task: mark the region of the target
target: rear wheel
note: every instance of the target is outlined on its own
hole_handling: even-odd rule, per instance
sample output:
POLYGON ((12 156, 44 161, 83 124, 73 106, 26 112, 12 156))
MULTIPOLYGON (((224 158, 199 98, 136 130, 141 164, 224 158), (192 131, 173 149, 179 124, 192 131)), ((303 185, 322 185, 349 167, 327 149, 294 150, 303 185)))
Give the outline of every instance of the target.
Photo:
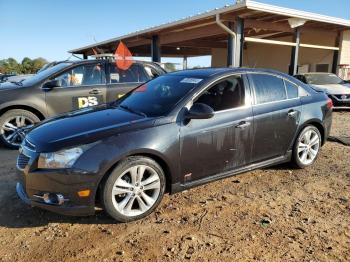
POLYGON ((27 130, 40 120, 36 115, 29 111, 20 109, 13 109, 15 110, 10 110, 3 114, 0 118, 0 139, 3 144, 7 147, 13 149, 18 149, 24 138, 27 130))
POLYGON ((311 125, 304 128, 300 133, 294 145, 293 152, 293 161, 296 166, 300 168, 304 168, 309 166, 313 164, 316 160, 318 156, 321 145, 321 135, 318 129, 314 126, 311 125))
POLYGON ((107 213, 119 222, 129 222, 143 218, 149 215, 159 204, 164 194, 165 188, 165 176, 161 167, 153 160, 149 158, 136 156, 134 157, 129 157, 118 165, 112 172, 105 183, 102 192, 102 202, 107 213))

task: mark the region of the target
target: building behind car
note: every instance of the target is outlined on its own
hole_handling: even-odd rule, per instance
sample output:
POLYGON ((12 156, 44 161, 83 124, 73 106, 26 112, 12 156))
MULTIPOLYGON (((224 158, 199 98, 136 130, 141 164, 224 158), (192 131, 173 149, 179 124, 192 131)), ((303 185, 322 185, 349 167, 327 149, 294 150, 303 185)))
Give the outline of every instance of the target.
POLYGON ((150 28, 90 45, 71 50, 72 54, 79 54, 85 57, 93 55, 93 47, 108 53, 113 52, 116 45, 122 41, 128 46, 134 55, 152 57, 153 61, 160 62, 161 57, 175 57, 184 58, 185 66, 187 58, 198 56, 211 56, 211 66, 215 67, 232 66, 237 66, 270 68, 292 74, 310 72, 331 72, 340 74, 346 80, 350 75, 349 67, 350 63, 350 21, 338 18, 251 1, 237 1, 237 3, 183 19, 150 28))

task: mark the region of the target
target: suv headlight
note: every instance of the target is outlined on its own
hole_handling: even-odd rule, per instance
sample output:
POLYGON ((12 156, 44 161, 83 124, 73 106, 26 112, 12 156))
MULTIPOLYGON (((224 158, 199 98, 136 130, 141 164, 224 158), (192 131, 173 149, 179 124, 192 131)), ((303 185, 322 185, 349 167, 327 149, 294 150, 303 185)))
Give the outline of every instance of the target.
POLYGON ((90 148, 94 144, 89 144, 91 145, 86 145, 72 148, 66 149, 51 153, 41 153, 38 160, 38 168, 41 169, 63 169, 72 167, 77 160, 84 152, 90 148))

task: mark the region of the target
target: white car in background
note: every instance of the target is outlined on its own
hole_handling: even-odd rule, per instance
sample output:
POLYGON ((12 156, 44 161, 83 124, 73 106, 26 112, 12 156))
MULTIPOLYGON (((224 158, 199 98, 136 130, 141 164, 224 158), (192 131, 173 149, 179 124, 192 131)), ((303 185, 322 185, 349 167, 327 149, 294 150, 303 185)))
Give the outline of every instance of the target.
POLYGON ((325 91, 332 100, 335 108, 350 108, 350 82, 342 79, 336 75, 331 73, 306 73, 295 75, 295 77, 303 82, 312 86, 318 89, 325 91))

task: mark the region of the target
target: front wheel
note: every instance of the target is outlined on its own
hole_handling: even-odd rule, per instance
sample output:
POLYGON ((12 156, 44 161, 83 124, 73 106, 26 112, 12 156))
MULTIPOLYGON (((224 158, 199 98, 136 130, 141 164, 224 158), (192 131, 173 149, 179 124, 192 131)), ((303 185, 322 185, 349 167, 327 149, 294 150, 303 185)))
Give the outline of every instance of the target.
POLYGON ((321 145, 321 135, 318 129, 314 126, 311 125, 306 127, 300 132, 294 145, 293 152, 293 161, 296 166, 300 168, 304 168, 309 166, 313 164, 316 160, 318 156, 321 145))
POLYGON ((122 222, 129 222, 143 218, 149 215, 158 205, 161 201, 165 191, 165 176, 163 171, 159 164, 152 159, 146 157, 134 156, 135 157, 130 157, 120 163, 112 172, 104 184, 102 194, 102 202, 106 212, 117 221, 122 222))
POLYGON ((3 144, 7 147, 13 149, 17 149, 20 145, 25 137, 26 131, 36 123, 41 120, 33 113, 26 110, 18 109, 13 109, 15 110, 10 110, 3 114, 0 118, 0 139, 3 144))

